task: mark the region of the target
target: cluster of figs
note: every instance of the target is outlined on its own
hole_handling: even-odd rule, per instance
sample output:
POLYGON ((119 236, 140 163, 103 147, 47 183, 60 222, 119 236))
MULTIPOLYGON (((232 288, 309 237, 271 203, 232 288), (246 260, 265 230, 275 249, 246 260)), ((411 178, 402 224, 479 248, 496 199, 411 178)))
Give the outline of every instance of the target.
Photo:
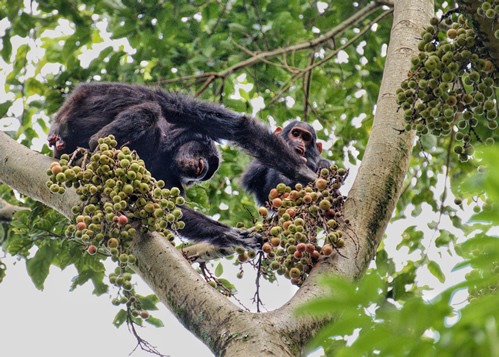
MULTIPOLYGON (((321 169, 319 176, 314 182, 307 185, 297 184, 293 188, 282 183, 270 191, 268 205, 257 210, 263 220, 255 225, 255 230, 263 236, 265 241, 262 246, 264 257, 262 263, 263 269, 285 276, 295 285, 301 285, 314 265, 322 257, 328 257, 338 252, 345 244, 346 235, 343 229, 350 223, 343 217, 343 207, 346 197, 340 193, 340 189, 348 174, 346 169, 333 165, 328 168, 321 169)), ((239 251, 238 260, 243 263, 253 256, 252 252, 239 251)))

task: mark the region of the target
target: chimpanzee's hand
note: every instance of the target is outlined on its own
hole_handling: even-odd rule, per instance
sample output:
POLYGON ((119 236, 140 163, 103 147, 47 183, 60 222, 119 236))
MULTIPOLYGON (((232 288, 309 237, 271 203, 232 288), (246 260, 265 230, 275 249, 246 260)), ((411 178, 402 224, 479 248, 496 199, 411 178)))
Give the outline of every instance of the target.
POLYGON ((240 246, 245 248, 249 248, 257 250, 260 250, 263 243, 263 239, 261 235, 253 230, 252 229, 248 230, 233 228, 231 230, 225 233, 226 246, 240 246))
POLYGON ((297 167, 295 174, 295 179, 300 182, 313 182, 316 178, 317 180, 317 174, 314 172, 304 164, 297 167))

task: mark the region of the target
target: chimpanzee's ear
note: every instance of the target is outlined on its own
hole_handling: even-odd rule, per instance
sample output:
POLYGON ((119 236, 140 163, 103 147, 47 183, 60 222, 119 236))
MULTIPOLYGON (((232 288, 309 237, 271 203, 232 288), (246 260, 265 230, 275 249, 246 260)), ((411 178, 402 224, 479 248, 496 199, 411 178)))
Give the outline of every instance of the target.
POLYGON ((322 153, 323 148, 322 146, 322 142, 317 142, 317 143, 316 145, 319 152, 320 153, 322 153))
POLYGON ((274 135, 279 135, 282 131, 283 129, 281 127, 277 127, 274 131, 274 135))

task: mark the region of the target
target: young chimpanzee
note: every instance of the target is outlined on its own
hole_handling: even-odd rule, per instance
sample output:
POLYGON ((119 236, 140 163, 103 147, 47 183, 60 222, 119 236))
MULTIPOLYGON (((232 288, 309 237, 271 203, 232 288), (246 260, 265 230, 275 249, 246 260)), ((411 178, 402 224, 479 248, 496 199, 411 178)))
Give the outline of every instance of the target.
MULTIPOLYGON (((293 121, 283 129, 279 127, 273 133, 283 138, 291 149, 297 153, 311 170, 315 172, 319 169, 330 166, 330 162, 321 157, 322 147, 322 143, 318 143, 316 133, 313 127, 309 124, 297 121, 293 121)), ((296 176, 288 176, 286 173, 277 171, 275 163, 270 165, 257 159, 252 162, 242 177, 242 185, 248 192, 254 195, 258 204, 263 206, 268 200, 268 196, 271 189, 282 183, 292 187, 298 183, 309 183, 309 179, 296 178, 296 176)))
MULTIPOLYGON (((113 134, 120 145, 126 145, 136 150, 154 177, 165 181, 167 187, 177 187, 183 191, 182 186, 211 178, 219 166, 220 156, 213 141, 228 140, 236 143, 261 162, 297 180, 313 180, 315 176, 299 155, 289 148, 283 140, 277 139, 266 127, 250 117, 236 113, 219 106, 176 93, 169 93, 162 90, 133 85, 109 83, 80 84, 67 99, 55 117, 50 130, 48 140, 57 159, 64 153, 72 153, 78 146, 95 150, 99 138, 113 134)), ((258 235, 223 225, 187 207, 182 207, 185 226, 181 235, 193 241, 206 241, 222 247, 237 245, 256 246, 260 239, 258 235)))

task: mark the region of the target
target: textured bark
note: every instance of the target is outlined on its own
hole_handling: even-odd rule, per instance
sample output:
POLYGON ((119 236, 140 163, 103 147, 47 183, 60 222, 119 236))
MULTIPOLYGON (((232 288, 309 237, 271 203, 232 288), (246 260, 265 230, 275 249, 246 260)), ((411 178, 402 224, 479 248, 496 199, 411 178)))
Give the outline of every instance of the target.
MULTIPOLYGON (((354 279, 360 276, 373 257, 395 207, 408 166, 413 140, 413 133, 399 134, 396 129, 404 128, 402 113, 398 113, 395 101, 395 91, 410 68, 410 58, 415 52, 422 27, 427 24, 433 13, 433 0, 397 0, 394 9, 394 19, 387 59, 373 127, 363 160, 345 206, 345 216, 351 220, 351 226, 346 230, 351 239, 346 239, 346 245, 342 252, 347 258, 336 255, 319 263, 313 270, 308 280, 292 299, 278 310, 260 315, 242 311, 207 285, 175 248, 156 234, 144 234, 132 244, 132 253, 138 257, 138 272, 155 292, 163 303, 176 315, 178 319, 218 356, 299 356, 304 345, 326 321, 303 317, 297 318, 293 313, 294 309, 305 302, 323 294, 323 290, 317 283, 318 276, 323 273, 336 273, 354 279)), ((78 200, 73 189, 62 195, 51 195, 45 184, 47 169, 52 159, 33 152, 0 133, 0 181, 70 217, 72 207, 78 200)))
POLYGON ((360 241, 357 263, 358 271, 350 271, 352 277, 356 277, 366 266, 373 257, 380 242, 400 194, 402 185, 408 168, 414 140, 414 132, 401 133, 396 129, 403 129, 405 125, 402 111, 398 111, 395 92, 411 67, 411 57, 417 54, 417 44, 419 40, 422 27, 428 24, 430 19, 433 15, 433 1, 427 0, 406 0, 395 2, 394 19, 384 72, 377 104, 377 108, 371 133, 362 162, 352 188, 348 195, 349 199, 345 206, 345 216, 350 218, 355 238, 360 241))
POLYGON ((61 195, 52 194, 47 188, 45 183, 48 179, 46 172, 54 159, 40 154, 31 150, 24 146, 19 144, 4 133, 0 131, 0 181, 22 193, 55 209, 68 217, 71 217, 71 208, 73 204, 78 202, 78 198, 74 190, 67 190, 65 194, 61 195))
POLYGON ((0 199, 0 221, 11 221, 14 215, 17 211, 23 210, 27 210, 28 208, 20 206, 11 205, 6 201, 2 199, 0 199))

